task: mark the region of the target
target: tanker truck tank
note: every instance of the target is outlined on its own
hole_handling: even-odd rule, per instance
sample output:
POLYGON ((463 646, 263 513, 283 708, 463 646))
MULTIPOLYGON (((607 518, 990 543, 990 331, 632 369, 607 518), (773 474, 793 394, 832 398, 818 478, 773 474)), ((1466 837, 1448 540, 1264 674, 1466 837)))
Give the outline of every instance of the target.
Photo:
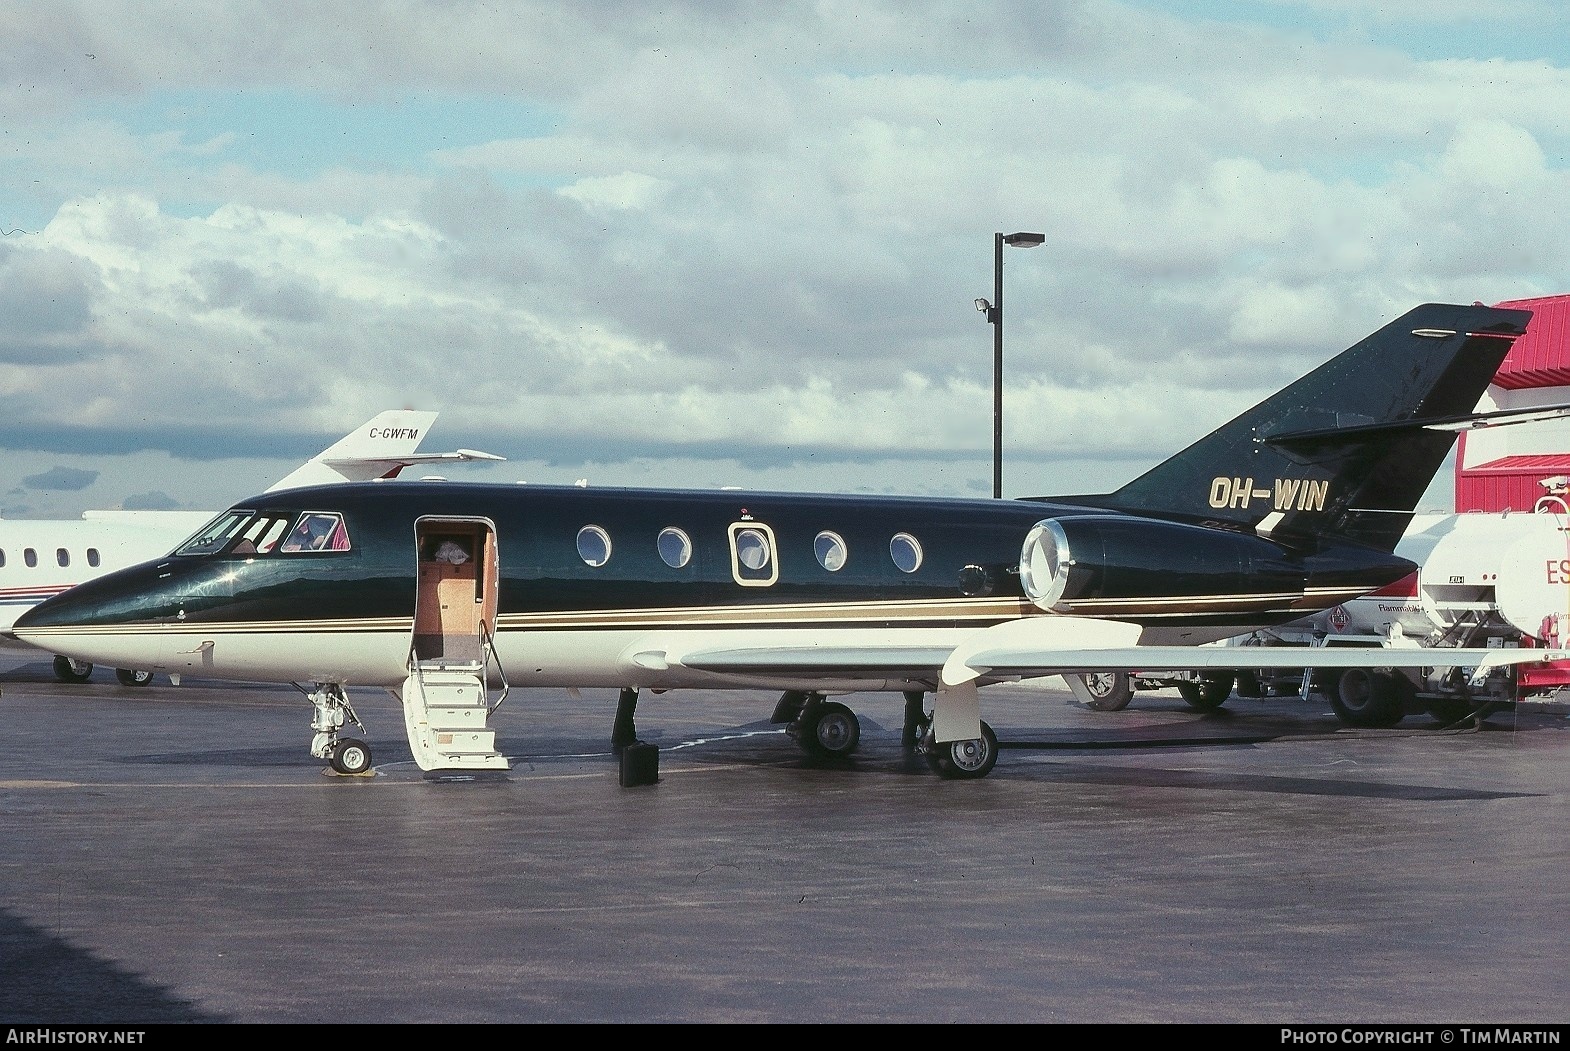
MULTIPOLYGON (((1383 589, 1299 621, 1216 643, 1231 646, 1477 647, 1564 647, 1570 637, 1570 518, 1562 504, 1545 509, 1541 502, 1537 511, 1512 513, 1481 512, 1416 515, 1395 551, 1419 567, 1413 574, 1383 589)), ((1570 666, 1547 664, 1500 669, 1484 691, 1465 685, 1457 669, 1445 667, 1439 654, 1430 675, 1376 672, 1373 682, 1386 700, 1367 712, 1346 707, 1339 675, 1318 676, 1306 685, 1302 675, 1249 669, 1243 654, 1234 673, 1190 674, 1140 671, 1066 680, 1083 704, 1105 711, 1124 706, 1134 691, 1176 686, 1194 708, 1215 708, 1235 689, 1243 696, 1324 693, 1343 721, 1360 726, 1390 725, 1407 710, 1425 710, 1446 723, 1570 686, 1570 666)))
POLYGON ((1398 546, 1396 552, 1420 565, 1416 574, 1377 593, 1354 600, 1314 617, 1314 629, 1335 635, 1402 635, 1425 646, 1469 646, 1514 644, 1524 636, 1542 640, 1553 625, 1570 620, 1570 524, 1565 515, 1542 513, 1432 515, 1415 521, 1398 546))

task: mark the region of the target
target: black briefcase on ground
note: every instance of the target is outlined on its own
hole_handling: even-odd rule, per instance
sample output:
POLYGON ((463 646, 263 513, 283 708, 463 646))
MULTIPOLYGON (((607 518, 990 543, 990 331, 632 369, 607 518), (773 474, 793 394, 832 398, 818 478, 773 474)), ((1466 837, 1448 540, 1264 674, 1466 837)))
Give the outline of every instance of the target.
POLYGON ((656 783, 658 779, 658 749, 656 745, 640 741, 636 741, 624 747, 620 757, 620 783, 623 788, 656 783))

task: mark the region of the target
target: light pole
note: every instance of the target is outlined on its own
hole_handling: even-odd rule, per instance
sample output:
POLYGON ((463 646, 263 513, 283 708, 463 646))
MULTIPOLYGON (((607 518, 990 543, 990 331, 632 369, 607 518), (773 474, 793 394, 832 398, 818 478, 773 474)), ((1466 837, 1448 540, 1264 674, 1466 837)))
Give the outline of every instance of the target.
POLYGON ((996 233, 994 260, 994 297, 992 302, 982 299, 975 300, 975 307, 986 315, 986 320, 993 326, 993 498, 1002 498, 1002 381, 1003 359, 1003 246, 1031 248, 1044 243, 1044 235, 1039 233, 1017 232, 1010 234, 996 233))

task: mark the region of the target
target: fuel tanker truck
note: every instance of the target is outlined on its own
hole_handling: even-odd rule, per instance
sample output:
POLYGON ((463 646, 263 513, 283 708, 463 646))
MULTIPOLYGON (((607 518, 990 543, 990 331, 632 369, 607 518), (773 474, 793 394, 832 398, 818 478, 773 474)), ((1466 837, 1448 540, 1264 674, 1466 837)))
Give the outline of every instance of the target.
POLYGON ((1436 664, 1423 670, 1382 667, 1372 652, 1367 667, 1311 670, 1297 675, 1249 668, 1246 649, 1259 646, 1356 646, 1373 650, 1392 647, 1560 647, 1570 635, 1570 515, 1562 498, 1549 495, 1532 512, 1417 515, 1395 551, 1420 566, 1414 574, 1382 590, 1290 624, 1213 644, 1239 648, 1237 671, 1202 674, 1140 670, 1065 677, 1076 697, 1089 708, 1111 711, 1126 706, 1136 690, 1175 687, 1190 706, 1201 710, 1217 708, 1233 695, 1256 697, 1290 694, 1327 701, 1343 724, 1360 727, 1390 727, 1409 714, 1425 712, 1445 725, 1480 719, 1522 701, 1545 700, 1570 683, 1570 664, 1495 667, 1481 682, 1469 682, 1473 670, 1436 664))

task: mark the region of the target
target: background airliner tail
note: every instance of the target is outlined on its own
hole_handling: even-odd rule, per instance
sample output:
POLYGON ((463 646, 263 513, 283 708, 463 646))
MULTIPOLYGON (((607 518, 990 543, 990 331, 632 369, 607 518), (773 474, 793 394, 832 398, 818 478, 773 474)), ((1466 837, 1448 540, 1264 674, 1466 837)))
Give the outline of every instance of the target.
POLYGON ((504 460, 501 456, 470 450, 459 450, 447 453, 422 453, 415 451, 439 413, 432 411, 408 410, 388 410, 379 414, 270 487, 268 492, 305 486, 396 477, 404 467, 419 463, 476 460, 504 460))
POLYGON ((1079 498, 1082 502, 1150 516, 1225 524, 1285 540, 1310 541, 1327 535, 1393 551, 1417 506, 1453 446, 1456 418, 1472 414, 1516 337, 1524 333, 1531 311, 1427 303, 1419 306, 1115 492, 1104 496, 1079 498))

